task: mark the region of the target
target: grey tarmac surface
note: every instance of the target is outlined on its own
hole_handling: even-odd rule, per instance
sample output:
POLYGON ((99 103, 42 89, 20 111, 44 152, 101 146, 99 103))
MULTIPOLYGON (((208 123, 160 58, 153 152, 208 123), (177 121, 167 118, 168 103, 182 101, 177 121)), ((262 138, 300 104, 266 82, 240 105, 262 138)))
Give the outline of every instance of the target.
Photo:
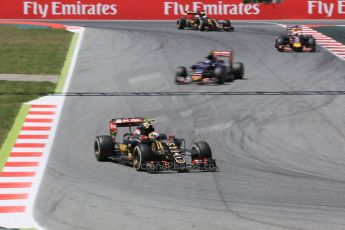
MULTIPOLYGON (((232 229, 236 230, 249 229, 301 229, 306 230, 345 229, 345 95, 315 95, 309 96, 293 95, 195 96, 134 97, 93 96, 67 97, 57 134, 37 199, 34 212, 36 220, 46 229, 232 229), (96 135, 107 134, 107 123, 112 117, 144 116, 157 119, 156 130, 185 138, 189 147, 194 141, 208 140, 220 168, 218 173, 171 173, 149 174, 136 171, 132 168, 112 163, 101 163, 96 161, 93 154, 93 142, 96 135)), ((190 92, 225 91, 300 91, 318 90, 335 91, 345 89, 345 63, 320 47, 316 53, 278 53, 273 47, 274 39, 283 31, 281 27, 263 23, 235 23, 235 33, 184 31, 178 31, 172 22, 74 22, 69 24, 83 25, 87 27, 69 92, 145 92, 149 91, 190 92), (231 50, 235 52, 235 61, 243 62, 246 69, 245 79, 220 86, 175 85, 173 81, 175 68, 180 65, 189 66, 203 58, 210 49, 231 50)))

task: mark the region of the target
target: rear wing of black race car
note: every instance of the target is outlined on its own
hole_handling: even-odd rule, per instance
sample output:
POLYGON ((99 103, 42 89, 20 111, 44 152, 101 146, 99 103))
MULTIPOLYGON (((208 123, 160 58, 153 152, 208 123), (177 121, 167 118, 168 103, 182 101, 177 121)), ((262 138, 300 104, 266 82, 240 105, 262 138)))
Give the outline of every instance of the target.
POLYGON ((129 127, 129 131, 130 133, 132 132, 131 127, 134 127, 139 126, 144 122, 144 118, 140 117, 135 117, 137 118, 115 118, 109 121, 109 130, 113 141, 115 141, 117 132, 119 127, 129 127))
POLYGON ((135 118, 115 118, 110 121, 110 123, 117 126, 118 127, 125 127, 138 126, 143 123, 144 119, 145 118, 137 117, 135 118))
POLYGON ((198 14, 206 14, 206 12, 204 11, 185 11, 185 14, 195 15, 198 14))

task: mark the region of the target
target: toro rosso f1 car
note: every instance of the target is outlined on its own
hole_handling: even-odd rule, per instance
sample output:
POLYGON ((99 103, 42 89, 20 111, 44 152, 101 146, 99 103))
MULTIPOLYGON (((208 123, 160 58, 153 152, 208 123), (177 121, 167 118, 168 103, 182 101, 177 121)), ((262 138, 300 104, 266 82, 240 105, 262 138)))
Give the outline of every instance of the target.
POLYGON ((196 63, 191 67, 191 71, 187 71, 186 67, 182 66, 178 67, 176 73, 175 78, 175 82, 179 84, 186 84, 194 82, 201 84, 210 83, 220 84, 237 79, 242 79, 244 74, 244 65, 240 62, 233 62, 233 53, 230 51, 210 51, 206 61, 196 63))
POLYGON ((217 171, 216 162, 212 157, 211 147, 204 141, 194 143, 190 150, 185 148, 185 139, 177 138, 173 135, 159 134, 155 132, 148 134, 136 136, 136 131, 142 127, 146 123, 150 123, 150 131, 154 131, 151 124, 153 120, 149 120, 139 117, 135 118, 118 118, 112 119, 109 123, 110 135, 105 135, 97 136, 94 145, 95 158, 99 161, 111 161, 132 166, 138 171, 156 172, 157 171, 169 170, 181 172, 200 171, 217 171), (127 128, 121 139, 118 139, 117 134, 120 128, 127 128), (187 163, 185 156, 191 156, 191 162, 187 163), (132 129, 137 129, 132 133, 132 129))
POLYGON ((287 34, 283 35, 281 35, 277 38, 275 44, 275 48, 280 52, 287 51, 304 52, 302 51, 309 52, 314 52, 316 49, 316 42, 315 38, 311 35, 308 35, 302 34, 302 27, 301 27, 297 25, 293 26, 288 26, 287 29, 287 34))
POLYGON ((208 18, 208 16, 202 11, 187 11, 186 16, 183 17, 177 20, 177 28, 180 29, 190 28, 191 29, 202 31, 208 30, 213 31, 233 31, 234 29, 231 24, 230 20, 219 21, 215 19, 208 18))

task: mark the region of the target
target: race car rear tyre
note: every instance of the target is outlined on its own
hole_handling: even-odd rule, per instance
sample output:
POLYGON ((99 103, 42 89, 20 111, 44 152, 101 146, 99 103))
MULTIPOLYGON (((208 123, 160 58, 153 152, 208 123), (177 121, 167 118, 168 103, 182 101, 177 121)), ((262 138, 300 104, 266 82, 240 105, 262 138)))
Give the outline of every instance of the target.
POLYGON ((94 150, 95 156, 97 160, 102 162, 104 161, 108 161, 110 156, 114 155, 114 144, 113 144, 111 136, 107 135, 97 136, 94 145, 94 150))
POLYGON ((243 63, 239 62, 235 62, 234 64, 233 62, 232 72, 234 75, 236 79, 243 79, 244 73, 244 67, 243 63))
POLYGON ((180 29, 184 29, 186 25, 186 20, 184 18, 180 18, 177 22, 177 28, 180 29))
POLYGON ((222 67, 216 67, 214 71, 214 75, 217 80, 217 83, 220 84, 224 84, 226 77, 226 69, 222 67))
POLYGON ((201 20, 200 23, 199 27, 199 31, 204 31, 206 26, 206 21, 205 20, 201 20))
POLYGON ((151 146, 150 144, 141 143, 134 148, 133 153, 133 167, 138 171, 146 171, 146 163, 154 158, 153 157, 151 146))
POLYGON ((212 154, 211 149, 207 142, 201 141, 202 142, 197 142, 192 146, 191 151, 192 159, 202 159, 206 158, 208 159, 212 159, 212 154))

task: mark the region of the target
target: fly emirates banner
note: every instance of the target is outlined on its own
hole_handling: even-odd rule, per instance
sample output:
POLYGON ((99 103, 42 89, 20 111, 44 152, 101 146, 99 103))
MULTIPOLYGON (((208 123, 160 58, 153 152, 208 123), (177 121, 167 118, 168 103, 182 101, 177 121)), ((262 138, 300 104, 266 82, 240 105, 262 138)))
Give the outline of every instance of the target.
POLYGON ((283 0, 279 3, 252 3, 244 4, 242 0, 215 0, 195 1, 179 0, 176 1, 170 0, 70 0, 0 0, 0 19, 51 19, 106 20, 170 20, 177 19, 185 14, 186 11, 205 11, 211 17, 219 19, 248 20, 264 20, 287 19, 345 19, 345 0, 283 0))

